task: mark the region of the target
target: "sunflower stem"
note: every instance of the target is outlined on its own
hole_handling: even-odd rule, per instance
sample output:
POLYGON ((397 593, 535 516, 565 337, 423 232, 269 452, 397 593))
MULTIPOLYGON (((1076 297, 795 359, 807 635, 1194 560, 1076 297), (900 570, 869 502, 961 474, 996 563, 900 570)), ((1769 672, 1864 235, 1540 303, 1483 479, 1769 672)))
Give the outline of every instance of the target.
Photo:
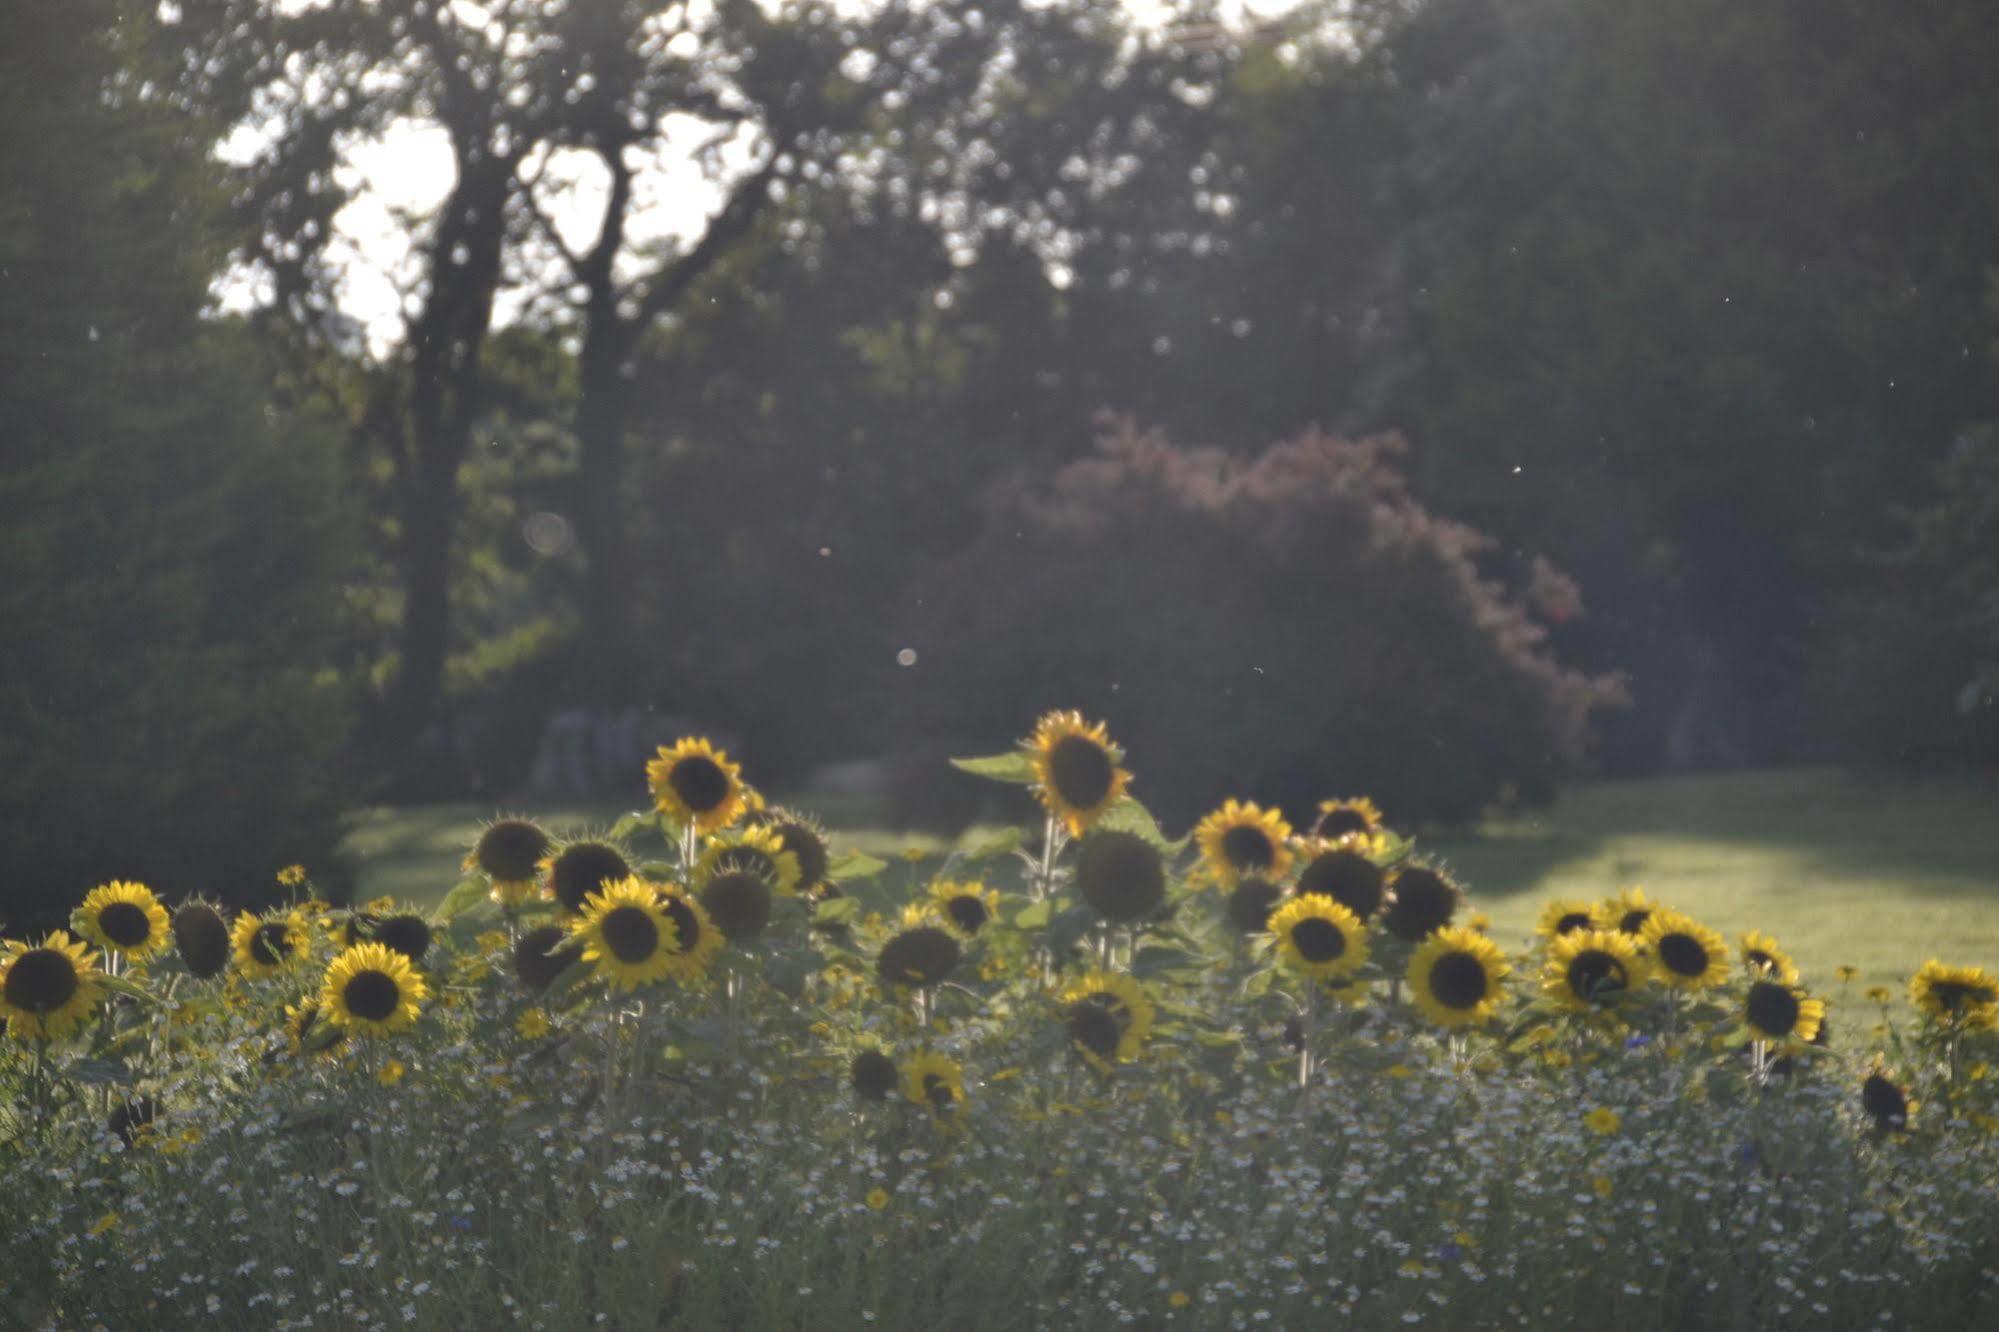
POLYGON ((1299 1009, 1300 1039, 1298 1070, 1298 1083, 1301 1093, 1301 1111, 1308 1112, 1313 1064, 1313 1041, 1316 1031, 1315 982, 1308 979, 1304 988, 1304 997, 1299 1009))

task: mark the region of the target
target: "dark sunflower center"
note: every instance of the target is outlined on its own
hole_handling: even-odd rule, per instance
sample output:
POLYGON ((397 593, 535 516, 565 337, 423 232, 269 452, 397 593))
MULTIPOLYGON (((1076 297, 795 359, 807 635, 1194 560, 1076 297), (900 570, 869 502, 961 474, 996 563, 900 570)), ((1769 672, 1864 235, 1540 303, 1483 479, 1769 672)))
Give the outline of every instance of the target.
POLYGON ((1596 999, 1628 988, 1629 979, 1627 969, 1621 961, 1609 953, 1593 949, 1580 953, 1572 959, 1565 974, 1568 986, 1578 996, 1585 999, 1596 999))
POLYGON ((1751 968, 1756 971, 1775 970, 1777 965, 1776 960, 1771 954, 1760 950, 1750 950, 1745 955, 1745 959, 1751 968))
POLYGON ((527 932, 518 939, 514 952, 514 962, 517 975, 528 988, 538 991, 545 989, 566 969, 572 959, 566 955, 552 955, 551 951, 566 937, 566 932, 558 925, 543 925, 527 932))
POLYGON ((957 926, 968 934, 975 933, 988 921, 990 915, 982 899, 974 895, 963 895, 950 898, 945 905, 945 912, 957 926))
POLYGON ((674 926, 679 952, 684 953, 692 952, 700 940, 700 922, 693 909, 682 899, 670 895, 661 897, 659 905, 661 911, 674 926))
POLYGON ((1226 830, 1221 840, 1223 855, 1231 865, 1238 869, 1266 869, 1275 862, 1276 849, 1267 833, 1259 827, 1239 824, 1226 830))
POLYGON ((1364 856, 1350 850, 1338 850, 1316 857, 1301 873, 1295 890, 1300 894, 1314 893, 1331 897, 1363 920, 1371 918, 1380 908, 1385 895, 1385 875, 1381 869, 1364 856))
POLYGON ((668 774, 668 783, 685 806, 696 814, 706 813, 723 805, 731 791, 727 772, 712 759, 701 755, 690 755, 677 761, 668 774))
POLYGON ((951 1109, 955 1100, 949 1081, 939 1075, 933 1073, 924 1075, 924 1087, 926 1098, 934 1108, 941 1111, 951 1109))
POLYGON ((22 953, 8 971, 4 987, 4 996, 10 1005, 33 1014, 43 1014, 59 1009, 75 995, 80 985, 75 965, 67 954, 54 949, 38 948, 22 953))
POLYGON ((402 998, 400 987, 396 980, 384 972, 370 969, 358 972, 348 980, 342 992, 343 1002, 350 1013, 363 1020, 377 1022, 388 1020, 397 1010, 402 998))
POLYGON ((205 904, 194 903, 182 906, 173 918, 172 925, 177 947, 192 974, 202 979, 217 975, 227 964, 230 944, 230 930, 218 913, 205 904))
POLYGON ((723 934, 731 938, 748 938, 759 934, 768 923, 771 907, 771 889, 764 879, 746 871, 731 871, 712 878, 701 894, 702 904, 723 934))
POLYGON ((1588 929, 1592 921, 1591 915, 1586 912, 1568 912, 1557 919, 1554 932, 1559 937, 1575 931, 1588 929))
POLYGON ((1068 1012, 1068 1027, 1071 1037, 1086 1050, 1102 1058, 1109 1058, 1116 1054, 1125 1025, 1120 1019, 1120 1013, 1106 1002, 1104 996, 1092 996, 1071 1005, 1068 1012))
POLYGON ((570 846, 557 857, 552 870, 553 887, 558 902, 570 911, 580 911, 587 897, 601 890, 604 885, 631 876, 631 869, 624 856, 612 847, 599 843, 586 842, 570 846))
POLYGON ((431 933, 428 924, 421 917, 407 914, 391 917, 379 923, 373 933, 376 940, 413 961, 420 961, 430 945, 431 933))
POLYGON ((1641 933, 1645 924, 1651 913, 1650 909, 1641 908, 1626 912, 1620 918, 1618 927, 1621 932, 1634 935, 1641 933))
POLYGON ((1112 831, 1094 833, 1083 842, 1077 864, 1076 881, 1079 893, 1092 908, 1109 920, 1120 922, 1134 921, 1155 909, 1165 897, 1165 871, 1159 852, 1143 839, 1129 832, 1112 831))
POLYGON ((1332 839, 1336 839, 1352 834, 1369 832, 1370 826, 1364 815, 1351 808, 1339 807, 1322 813, 1317 825, 1316 835, 1332 839))
POLYGON ((1877 1073, 1869 1075, 1862 1087, 1863 1108, 1882 1128, 1906 1125, 1908 1108, 1905 1094, 1889 1079, 1877 1073))
POLYGON ((850 1071, 851 1084, 861 1095, 876 1101, 886 1100, 896 1088, 899 1078, 893 1060, 879 1051, 863 1051, 854 1058, 850 1071))
POLYGON ((1269 916, 1280 895, 1280 888, 1264 879, 1250 878, 1242 881, 1230 895, 1227 902, 1227 912, 1232 923, 1244 933, 1256 933, 1267 929, 1269 916))
POLYGON ((281 922, 262 924, 252 937, 250 951, 254 959, 263 965, 274 966, 281 964, 293 952, 294 944, 289 927, 281 922))
POLYGON ((1463 1009, 1474 1007, 1486 997, 1489 983, 1485 969, 1478 959, 1464 952, 1445 953, 1433 964, 1429 976, 1430 993, 1438 1002, 1448 1008, 1463 1009))
POLYGON ((1696 939, 1684 934, 1667 934, 1660 937, 1658 944, 1658 958, 1670 971, 1682 976, 1697 977, 1705 973, 1709 964, 1708 950, 1696 939))
POLYGON ((599 923, 599 930, 606 946, 617 960, 627 963, 640 963, 651 959, 659 950, 661 936, 657 924, 648 912, 638 906, 619 906, 605 914, 599 923))
POLYGON ((1055 743, 1048 755, 1050 783, 1056 795, 1067 805, 1084 810, 1093 809, 1108 797, 1113 785, 1115 769, 1108 753, 1094 741, 1080 735, 1068 735, 1055 743))
POLYGON ((1801 1013, 1799 1001, 1788 987, 1768 982, 1758 982, 1751 987, 1747 1000, 1746 1013, 1751 1024, 1768 1035, 1781 1036, 1789 1034, 1796 1025, 1801 1013))
POLYGON ((539 861, 549 852, 548 835, 537 826, 524 820, 500 820, 487 829, 476 844, 474 854, 476 863, 493 879, 507 881, 519 881, 533 878, 539 861))
POLYGON ((146 912, 138 905, 130 902, 121 901, 108 904, 98 913, 98 927, 110 942, 122 948, 133 948, 146 942, 151 934, 151 922, 146 912))
POLYGON ((1954 1014, 1968 1003, 1987 1004, 1993 1001, 1993 993, 1983 987, 1954 981, 1944 981, 1933 984, 1932 992, 1941 1006, 1954 1014))
POLYGON ((877 962, 878 974, 885 983, 921 986, 935 985, 951 973, 960 960, 960 950, 955 940, 943 930, 926 926, 919 926, 896 935, 883 946, 877 962))
POLYGON ((1433 870, 1418 866, 1404 869, 1395 876, 1393 895, 1383 919, 1384 926, 1398 937, 1410 942, 1418 941, 1450 922, 1457 906, 1456 893, 1449 882, 1433 870))
POLYGON ((1305 917, 1294 924, 1291 931, 1292 943, 1305 960, 1315 964, 1333 961, 1347 952, 1347 941, 1343 931, 1333 922, 1317 917, 1305 917))
POLYGON ((830 863, 827 845, 812 829, 801 824, 788 823, 777 826, 776 832, 784 849, 792 853, 799 865, 801 882, 808 887, 818 884, 825 878, 830 863))

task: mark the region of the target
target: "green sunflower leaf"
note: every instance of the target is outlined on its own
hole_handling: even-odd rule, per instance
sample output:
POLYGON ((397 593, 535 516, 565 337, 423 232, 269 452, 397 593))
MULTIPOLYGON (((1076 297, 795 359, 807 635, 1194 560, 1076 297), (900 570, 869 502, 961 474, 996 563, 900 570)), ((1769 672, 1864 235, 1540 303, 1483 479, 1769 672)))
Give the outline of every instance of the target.
POLYGON ((972 775, 993 780, 1023 785, 1032 784, 1036 779, 1031 760, 1025 753, 1014 752, 998 755, 950 759, 951 765, 972 775))
POLYGON ((1143 980, 1171 972, 1196 968, 1200 965, 1200 959, 1192 953, 1176 948, 1160 946, 1146 946, 1138 950, 1131 963, 1131 973, 1143 980))
POLYGON ((1050 900, 1045 899, 1031 903, 1015 914, 1011 922, 1016 928, 1024 930, 1039 929, 1047 926, 1052 916, 1052 905, 1050 900))
POLYGON ((961 853, 964 860, 975 862, 1000 856, 1016 850, 1024 839, 1024 830, 1018 827, 1008 827, 996 835, 980 842, 961 853))
POLYGON ((456 884, 439 904, 436 914, 439 921, 448 922, 486 897, 488 889, 483 877, 467 877, 456 884))
POLYGON ((1180 853, 1188 845, 1189 838, 1184 837, 1176 841, 1166 837, 1152 814, 1142 803, 1127 795, 1112 803, 1091 825, 1091 831, 1123 831, 1137 835, 1169 857, 1180 853))
POLYGON ((1098 922, 1099 916, 1093 908, 1086 906, 1075 906, 1061 912, 1050 920, 1047 931, 1048 946, 1058 954, 1066 953, 1098 922))
POLYGON ((611 840, 628 840, 638 832, 654 828, 657 815, 654 811, 630 811, 623 815, 612 824, 606 835, 611 840))
POLYGON ((119 994, 151 1004, 159 1004, 163 1002, 160 996, 143 986, 123 976, 111 976, 100 973, 95 979, 104 988, 119 994))
POLYGON ((836 882, 872 879, 887 868, 887 862, 859 851, 847 851, 831 860, 826 873, 828 879, 836 882))
POLYGON ((133 1081, 131 1072, 126 1065, 115 1061, 85 1058, 69 1065, 64 1071, 71 1080, 89 1085, 113 1085, 128 1084, 133 1081))
POLYGON ((852 922, 861 915, 861 905, 858 899, 847 897, 829 899, 816 903, 811 920, 814 925, 827 925, 852 922))

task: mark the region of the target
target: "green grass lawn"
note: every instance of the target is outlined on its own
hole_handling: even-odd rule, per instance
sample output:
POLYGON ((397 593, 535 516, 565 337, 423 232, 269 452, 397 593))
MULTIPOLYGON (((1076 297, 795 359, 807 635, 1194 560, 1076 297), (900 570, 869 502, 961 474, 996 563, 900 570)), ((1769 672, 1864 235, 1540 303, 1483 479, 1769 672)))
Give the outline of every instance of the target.
MULTIPOLYGON (((1548 811, 1488 823, 1471 833, 1422 839, 1422 848, 1442 856, 1469 887, 1474 905, 1492 915, 1495 937, 1512 946, 1529 934, 1543 902, 1560 897, 1595 898, 1634 883, 1730 936, 1758 927, 1777 935, 1816 986, 1830 989, 1835 966, 1860 967, 1858 986, 1898 982, 1927 957, 1999 967, 1999 794, 1961 782, 1903 780, 1814 768, 1718 776, 1601 783, 1575 788, 1548 811)), ((388 893, 417 902, 434 902, 459 879, 458 862, 492 808, 469 805, 364 810, 353 815, 345 849, 357 862, 360 896, 388 893)), ((845 844, 882 856, 911 845, 942 851, 939 838, 883 830, 864 805, 815 808, 845 844)), ((553 831, 569 833, 608 826, 625 806, 537 810, 553 831)), ((973 829, 964 838, 978 841, 991 831, 973 829)))

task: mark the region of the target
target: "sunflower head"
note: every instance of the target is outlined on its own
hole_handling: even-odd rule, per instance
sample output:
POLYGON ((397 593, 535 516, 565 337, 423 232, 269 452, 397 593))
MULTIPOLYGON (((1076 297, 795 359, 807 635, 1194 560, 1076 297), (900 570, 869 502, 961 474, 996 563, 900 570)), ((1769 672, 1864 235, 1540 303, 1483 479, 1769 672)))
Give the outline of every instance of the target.
POLYGON ((1143 986, 1131 976, 1094 970, 1067 987, 1059 996, 1065 1027, 1075 1047, 1093 1065, 1104 1070, 1113 1062, 1129 1062, 1136 1057, 1151 1032, 1156 1011, 1143 986))
POLYGON ((0 1019, 4 1019, 6 1032, 17 1040, 61 1040, 98 1008, 104 996, 96 954, 59 929, 35 947, 19 941, 5 941, 0 950, 0 1019))
POLYGON ((865 1099, 880 1102, 886 1101, 900 1086, 901 1074, 890 1056, 880 1050, 866 1049, 857 1054, 850 1063, 849 1080, 854 1090, 865 1099))
POLYGON ((1283 890, 1273 882, 1260 876, 1244 876, 1225 899, 1226 913, 1232 925, 1245 934, 1267 932, 1270 915, 1284 895, 1283 890))
POLYGON ((1315 840, 1304 845, 1305 861, 1293 890, 1300 895, 1315 894, 1332 898, 1364 921, 1372 919, 1381 909, 1386 898, 1387 880, 1384 871, 1367 856, 1352 845, 1315 840))
POLYGON ((1411 957, 1406 977, 1418 1008, 1435 1024, 1454 1030, 1479 1025, 1492 1017, 1503 997, 1501 982, 1510 970, 1495 942, 1472 930, 1447 927, 1434 933, 1411 957))
POLYGON ((1124 755, 1110 740, 1102 723, 1087 724, 1079 713, 1057 711, 1044 715, 1025 744, 1035 775, 1034 792, 1051 815, 1064 821, 1072 835, 1081 836, 1125 791, 1131 774, 1118 766, 1124 755))
POLYGON ((1621 890, 1618 896, 1601 904, 1600 912, 1617 930, 1636 936, 1641 935, 1647 920, 1657 908, 1641 887, 1633 886, 1621 890))
POLYGON ((1132 832, 1098 831, 1081 840, 1075 873, 1076 888, 1083 901, 1106 920, 1121 923, 1136 921, 1156 909, 1165 898, 1166 872, 1162 856, 1154 845, 1132 832))
POLYGON ((791 854, 797 865, 797 891, 812 894, 826 884, 831 862, 831 850, 825 831, 810 817, 792 810, 779 808, 761 812, 758 823, 777 837, 781 849, 791 854))
POLYGON ((232 932, 232 952, 239 970, 251 978, 267 978, 287 970, 307 954, 311 944, 311 927, 301 910, 291 909, 255 914, 246 912, 238 917, 232 932))
POLYGON ((1311 830, 1311 836, 1334 841, 1352 837, 1372 839, 1381 833, 1385 826, 1383 815, 1368 796, 1325 799, 1319 803, 1317 817, 1311 830))
POLYGON ((678 948, 666 966, 666 975, 681 985, 695 985, 703 980, 714 958, 725 944, 724 934, 697 898, 673 883, 654 886, 656 903, 673 928, 678 948))
POLYGON ((1930 1019, 1943 1025, 1990 1028, 1999 1014, 1999 978, 1979 967, 1950 966, 1931 958, 1923 964, 1911 979, 1909 991, 1911 1002, 1930 1019))
POLYGON ((1229 799, 1197 825, 1194 834, 1204 865, 1210 874, 1227 888, 1233 888, 1243 875, 1253 873, 1274 879, 1283 876, 1293 857, 1288 845, 1293 831, 1278 810, 1229 799))
POLYGON ((325 1019, 353 1036, 372 1037, 391 1035, 414 1024, 428 995, 426 984, 406 956, 378 942, 363 942, 344 951, 329 964, 318 997, 319 1008, 325 1019))
POLYGON ((295 1004, 286 1006, 284 1028, 290 1053, 296 1057, 315 1051, 330 1057, 345 1043, 347 1032, 324 1019, 317 996, 308 994, 295 1004))
POLYGON ((1862 1109, 1873 1121, 1877 1130, 1882 1133, 1906 1131, 1917 1107, 1904 1088, 1895 1082, 1877 1064, 1862 1083, 1861 1092, 1862 1109))
POLYGON ((103 950, 138 961, 167 948, 171 931, 169 916, 150 889, 138 882, 113 881, 93 889, 73 914, 72 924, 78 935, 103 950))
POLYGON ((902 1068, 902 1086, 906 1099, 926 1107, 939 1117, 955 1115, 966 1102, 962 1066, 947 1056, 934 1052, 922 1052, 912 1057, 902 1068))
POLYGON ((227 965, 231 949, 231 932, 229 924, 217 908, 204 901, 187 901, 174 913, 171 924, 176 950, 191 974, 202 980, 220 974, 227 965))
POLYGON ((1751 983, 1746 996, 1743 1013, 1746 1023, 1759 1038, 1769 1040, 1795 1039, 1802 1042, 1810 1042, 1816 1037, 1824 1016, 1824 1005, 1822 1001, 1805 997, 1797 987, 1773 980, 1759 980, 1751 983))
POLYGON ((1649 915, 1640 937, 1647 952, 1656 964, 1652 973, 1668 986, 1691 989, 1713 988, 1726 982, 1730 971, 1726 944, 1719 934, 1676 910, 1660 909, 1649 915))
POLYGON ((697 887, 704 886, 715 877, 733 871, 748 871, 763 879, 775 893, 789 895, 796 891, 802 879, 802 871, 796 856, 785 848, 782 840, 774 830, 759 826, 744 826, 709 837, 695 868, 694 876, 697 887))
POLYGON ((1593 1012, 1617 1002, 1634 992, 1648 976, 1648 962, 1634 937, 1617 930, 1576 929, 1554 936, 1547 950, 1542 979, 1542 992, 1554 1003, 1573 1012, 1593 1012))
POLYGON ((939 879, 932 882, 929 891, 930 904, 937 916, 954 932, 966 938, 973 937, 996 916, 999 904, 998 893, 980 882, 939 879))
POLYGON ((1355 914, 1326 895, 1307 894, 1293 897, 1269 915, 1267 926, 1275 941, 1280 962, 1289 969, 1315 983, 1350 974, 1366 962, 1369 950, 1364 925, 1355 914))
POLYGON ((1542 908, 1535 932, 1550 943, 1569 934, 1579 932, 1586 933, 1601 927, 1602 923, 1596 904, 1573 900, 1556 900, 1548 903, 1542 908))
POLYGON ((552 851, 551 837, 538 825, 526 819, 501 818, 488 825, 481 833, 467 859, 466 868, 477 868, 496 884, 534 882, 540 864, 552 851))
POLYGON ((884 985, 905 985, 918 988, 934 986, 948 977, 960 960, 960 947, 950 933, 936 926, 920 925, 900 931, 884 944, 878 956, 877 974, 884 985))
POLYGON ((569 931, 557 924, 545 924, 523 932, 516 941, 512 952, 516 974, 527 989, 537 992, 546 990, 575 960, 575 955, 567 950, 556 951, 569 937, 569 931))
POLYGON ((1388 880, 1388 902, 1381 919, 1382 926, 1391 934, 1409 943, 1417 943, 1439 929, 1448 925, 1463 901, 1463 890, 1447 875, 1433 866, 1413 861, 1401 865, 1388 880))
POLYGON ((152 1096, 141 1095, 121 1102, 110 1112, 106 1122, 107 1131, 120 1139, 126 1149, 130 1150, 138 1144, 151 1127, 158 1115, 158 1104, 152 1096))
POLYGON ((771 883, 761 874, 747 868, 721 871, 710 875, 699 887, 698 900, 723 935, 730 940, 747 940, 760 935, 769 923, 774 895, 771 883))
POLYGON ((1774 938, 1760 931, 1754 931, 1740 936, 1740 956, 1744 967, 1752 979, 1769 979, 1785 985, 1797 986, 1800 978, 1796 967, 1774 938))
POLYGON ((625 856, 616 848, 599 841, 579 841, 564 847, 549 863, 549 883, 557 904, 571 913, 580 912, 588 898, 608 885, 632 877, 633 871, 625 856))
POLYGON ((596 975, 616 989, 629 990, 667 978, 673 956, 681 950, 677 927, 661 908, 658 891, 638 878, 628 878, 606 886, 588 899, 571 932, 580 941, 582 959, 593 963, 596 975))
POLYGON ((662 747, 647 766, 648 781, 659 812, 678 825, 692 825, 698 832, 711 832, 735 822, 744 812, 746 797, 740 767, 704 738, 686 736, 670 747, 662 747))

